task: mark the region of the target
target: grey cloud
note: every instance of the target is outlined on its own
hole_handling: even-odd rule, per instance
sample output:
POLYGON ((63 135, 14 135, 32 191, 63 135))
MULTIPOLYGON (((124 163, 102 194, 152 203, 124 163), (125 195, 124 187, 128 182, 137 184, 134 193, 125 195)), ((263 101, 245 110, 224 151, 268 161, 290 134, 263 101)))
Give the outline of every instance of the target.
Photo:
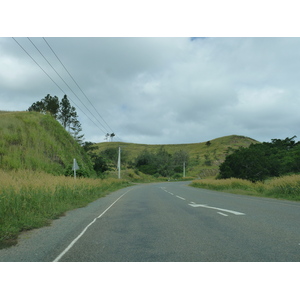
MULTIPOLYGON (((300 38, 212 38, 191 40, 187 38, 47 38, 47 40, 96 107, 118 136, 124 141, 142 143, 174 143, 206 141, 223 135, 236 134, 246 135, 262 141, 273 138, 299 134, 298 112, 300 108, 300 90, 298 80, 300 76, 300 38)), ((4 38, 0 40, 0 109, 13 110, 25 110, 34 102, 44 97, 48 93, 62 97, 62 93, 11 39, 4 38)), ((75 85, 70 80, 41 37, 33 40, 47 56, 55 68, 63 75, 88 107, 92 109, 75 85)), ((104 135, 83 113, 78 111, 87 140, 102 141, 104 135)), ((43 61, 25 38, 18 39, 65 89, 68 96, 81 107, 78 101, 43 61)))

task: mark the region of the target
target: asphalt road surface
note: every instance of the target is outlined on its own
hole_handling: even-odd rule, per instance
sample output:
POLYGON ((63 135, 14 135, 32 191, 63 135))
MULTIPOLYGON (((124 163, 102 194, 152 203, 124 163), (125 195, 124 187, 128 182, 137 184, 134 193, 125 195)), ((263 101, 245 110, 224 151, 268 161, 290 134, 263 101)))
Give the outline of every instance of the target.
POLYGON ((55 221, 49 226, 22 234, 17 245, 0 251, 0 261, 18 261, 107 262, 216 262, 227 261, 231 262, 288 261, 300 261, 300 203, 289 201, 229 194, 189 187, 187 182, 165 182, 163 183, 142 184, 120 190, 96 201, 85 207, 68 212, 65 216, 55 221))

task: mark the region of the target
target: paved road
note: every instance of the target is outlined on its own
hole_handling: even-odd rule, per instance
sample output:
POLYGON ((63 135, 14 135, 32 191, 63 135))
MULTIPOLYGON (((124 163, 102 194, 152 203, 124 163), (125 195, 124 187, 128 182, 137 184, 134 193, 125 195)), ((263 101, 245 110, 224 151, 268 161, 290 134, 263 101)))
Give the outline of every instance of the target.
POLYGON ((300 203, 288 201, 229 194, 189 187, 186 182, 164 182, 166 183, 142 184, 120 190, 96 201, 86 207, 69 212, 66 216, 54 221, 51 226, 29 232, 21 236, 19 244, 8 249, 0 250, 0 261, 82 261, 86 262, 139 261, 159 262, 222 261, 300 261, 300 203))

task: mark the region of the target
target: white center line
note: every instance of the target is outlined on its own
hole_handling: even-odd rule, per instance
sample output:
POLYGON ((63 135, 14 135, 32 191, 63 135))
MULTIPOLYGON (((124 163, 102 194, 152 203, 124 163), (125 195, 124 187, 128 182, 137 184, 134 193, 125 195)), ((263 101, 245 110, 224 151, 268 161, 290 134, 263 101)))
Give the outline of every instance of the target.
POLYGON ((176 195, 176 197, 182 200, 187 200, 184 198, 176 195))

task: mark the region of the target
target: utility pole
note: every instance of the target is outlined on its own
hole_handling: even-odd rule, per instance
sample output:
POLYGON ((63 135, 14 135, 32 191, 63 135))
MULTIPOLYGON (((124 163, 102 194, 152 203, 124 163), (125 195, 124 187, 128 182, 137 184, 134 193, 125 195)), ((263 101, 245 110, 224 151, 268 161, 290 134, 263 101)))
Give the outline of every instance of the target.
POLYGON ((122 178, 121 177, 121 173, 120 175, 121 169, 121 147, 119 147, 118 162, 117 169, 118 167, 118 179, 122 178))
POLYGON ((183 163, 183 178, 185 178, 185 160, 183 163))

